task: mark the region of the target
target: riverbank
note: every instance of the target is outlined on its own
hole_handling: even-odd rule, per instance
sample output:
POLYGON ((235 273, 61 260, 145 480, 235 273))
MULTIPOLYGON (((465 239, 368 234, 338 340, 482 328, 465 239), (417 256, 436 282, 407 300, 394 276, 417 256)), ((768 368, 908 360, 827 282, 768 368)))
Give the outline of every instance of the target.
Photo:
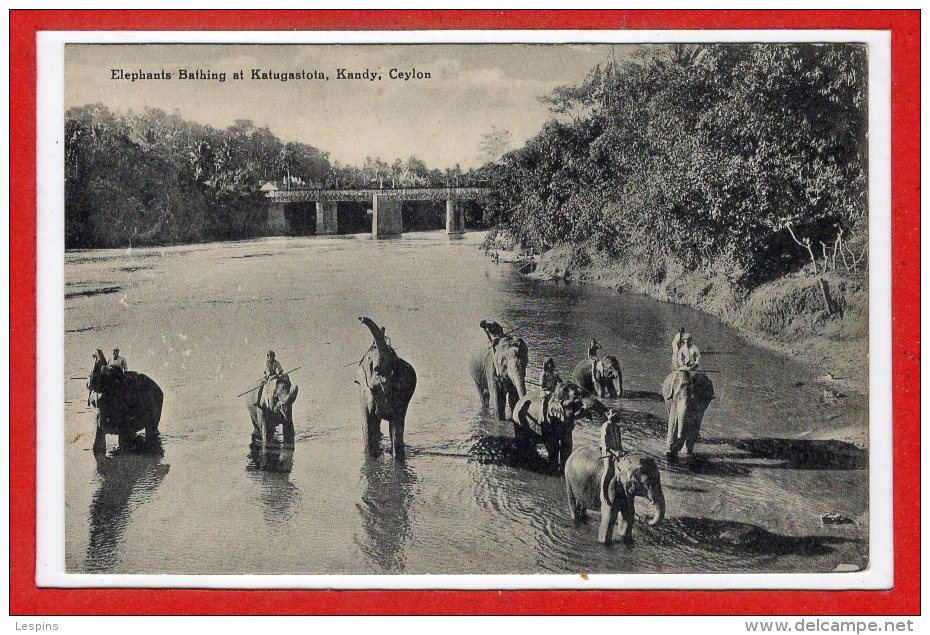
MULTIPOLYGON (((868 298, 866 274, 843 276, 835 272, 818 275, 802 272, 783 277, 748 291, 738 288, 723 276, 686 270, 672 260, 658 270, 641 262, 618 260, 577 247, 561 247, 542 253, 530 275, 535 279, 573 281, 608 287, 622 293, 632 293, 691 307, 713 316, 733 327, 750 343, 799 360, 818 371, 822 379, 817 382, 825 400, 840 398, 849 393, 868 395, 868 298), (832 312, 826 312, 821 279, 825 281, 832 312)), ((819 432, 819 438, 847 441, 861 447, 867 446, 867 431, 856 426, 819 432)))

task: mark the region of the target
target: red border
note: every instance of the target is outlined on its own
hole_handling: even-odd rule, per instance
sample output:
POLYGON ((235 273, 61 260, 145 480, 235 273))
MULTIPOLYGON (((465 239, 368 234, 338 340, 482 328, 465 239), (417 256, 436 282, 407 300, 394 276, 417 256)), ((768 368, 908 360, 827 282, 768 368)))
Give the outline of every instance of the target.
POLYGON ((894 462, 894 589, 887 591, 392 591, 142 590, 39 589, 35 585, 36 480, 34 375, 33 355, 10 355, 10 448, 10 511, 10 613, 17 614, 527 614, 918 614, 920 609, 919 478, 919 129, 919 58, 920 14, 916 11, 226 11, 29 11, 10 12, 11 183, 10 252, 11 351, 35 351, 36 337, 36 32, 46 30, 259 30, 584 29, 850 29, 890 30, 892 54, 892 303, 894 462))

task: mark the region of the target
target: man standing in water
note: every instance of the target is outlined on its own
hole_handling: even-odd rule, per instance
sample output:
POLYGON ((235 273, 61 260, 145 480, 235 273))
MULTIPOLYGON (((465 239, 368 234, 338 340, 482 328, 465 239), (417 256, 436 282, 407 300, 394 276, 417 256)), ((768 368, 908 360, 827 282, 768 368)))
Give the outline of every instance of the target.
POLYGON ((599 361, 599 357, 598 354, 601 349, 600 345, 596 339, 592 339, 588 351, 588 356, 592 363, 592 378, 596 376, 597 369, 597 365, 599 361))

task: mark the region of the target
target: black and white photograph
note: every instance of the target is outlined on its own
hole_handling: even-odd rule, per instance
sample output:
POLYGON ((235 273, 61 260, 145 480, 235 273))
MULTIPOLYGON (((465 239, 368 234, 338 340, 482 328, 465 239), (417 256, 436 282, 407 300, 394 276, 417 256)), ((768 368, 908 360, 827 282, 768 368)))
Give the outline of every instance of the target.
MULTIPOLYGON (((598 574, 861 574, 880 564, 872 561, 870 393, 870 46, 859 41, 682 41, 675 42, 417 43, 65 43, 63 142, 63 423, 52 441, 63 460, 63 553, 65 574, 364 576, 572 574, 578 585, 598 574)), ((761 586, 779 587, 778 577, 760 576, 761 586)))

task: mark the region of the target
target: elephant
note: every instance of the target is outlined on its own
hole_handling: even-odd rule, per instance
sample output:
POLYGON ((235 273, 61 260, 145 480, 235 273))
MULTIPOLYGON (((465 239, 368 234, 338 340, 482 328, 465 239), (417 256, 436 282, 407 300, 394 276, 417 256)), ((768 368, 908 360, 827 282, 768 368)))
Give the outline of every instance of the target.
POLYGON ((369 329, 374 340, 371 346, 359 362, 355 381, 358 385, 363 419, 363 433, 365 445, 370 455, 377 455, 380 449, 381 421, 388 420, 392 451, 396 460, 404 457, 404 433, 407 410, 416 388, 417 376, 413 366, 398 356, 387 341, 383 330, 368 317, 359 317, 359 321, 369 329))
POLYGON ((574 368, 572 374, 573 381, 586 390, 595 392, 598 397, 607 397, 614 398, 623 396, 623 378, 619 362, 615 356, 605 356, 592 366, 592 362, 588 359, 579 361, 574 368))
POLYGON ((584 414, 585 409, 581 396, 582 390, 575 384, 559 382, 550 396, 525 394, 513 408, 512 420, 514 424, 515 437, 522 448, 535 444, 534 440, 541 439, 546 446, 550 468, 560 474, 564 471, 566 462, 572 451, 575 419, 584 414))
POLYGON ((87 384, 89 394, 88 403, 96 408, 96 433, 92 448, 98 463, 106 453, 106 434, 118 434, 120 450, 134 449, 138 446, 137 432, 145 430, 145 443, 154 448, 159 439, 159 424, 161 416, 164 395, 157 383, 144 374, 124 370, 118 367, 108 365, 102 351, 98 350, 95 356, 95 363, 87 384))
POLYGON ((274 442, 275 431, 278 426, 282 426, 283 442, 287 449, 293 449, 294 439, 293 404, 297 397, 299 390, 297 386, 292 384, 288 376, 282 375, 271 379, 261 385, 258 389, 258 393, 254 401, 250 400, 247 406, 253 426, 252 443, 260 449, 260 458, 265 459, 270 445, 274 442))
POLYGON ((668 410, 668 424, 666 442, 666 455, 671 462, 676 461, 678 453, 684 446, 688 455, 693 455, 694 446, 699 437, 701 423, 707 408, 714 397, 713 384, 706 374, 699 371, 676 370, 667 376, 662 385, 662 394, 668 410))
POLYGON ((606 545, 612 541, 618 520, 623 542, 628 545, 632 545, 632 530, 635 518, 635 496, 643 497, 652 504, 654 514, 646 521, 651 527, 661 523, 665 515, 665 501, 659 472, 655 459, 641 455, 631 454, 613 459, 613 474, 609 476, 602 496, 601 491, 606 463, 598 448, 589 446, 575 450, 568 459, 565 468, 565 485, 568 505, 574 521, 579 522, 585 519, 587 510, 600 509, 600 523, 597 540, 606 545))
POLYGON ((505 336, 496 339, 487 347, 475 353, 470 360, 470 370, 483 404, 500 420, 507 421, 511 415, 518 401, 526 395, 526 369, 529 357, 527 345, 521 337, 505 336))

